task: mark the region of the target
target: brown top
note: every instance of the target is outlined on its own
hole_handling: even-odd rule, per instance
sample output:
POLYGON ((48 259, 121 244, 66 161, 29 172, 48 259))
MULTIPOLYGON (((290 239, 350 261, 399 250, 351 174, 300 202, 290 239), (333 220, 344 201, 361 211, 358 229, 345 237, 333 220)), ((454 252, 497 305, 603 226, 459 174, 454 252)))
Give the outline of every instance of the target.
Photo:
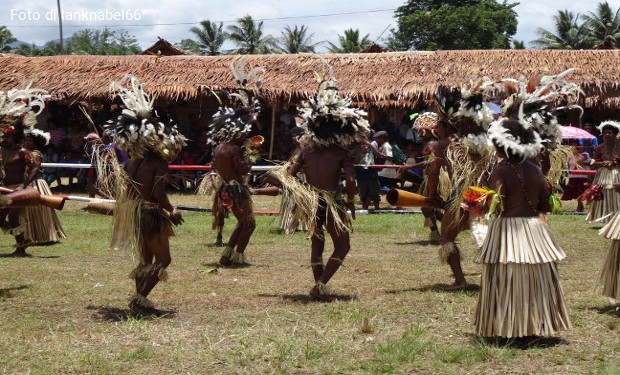
POLYGON ((160 156, 156 154, 150 154, 142 159, 136 160, 131 159, 127 161, 124 167, 127 172, 134 182, 137 189, 141 196, 145 201, 158 204, 167 211, 172 212, 173 208, 169 201, 166 192, 166 187, 168 179, 168 163, 160 156))
POLYGON ((242 185, 244 182, 244 176, 251 172, 251 166, 243 161, 242 154, 242 150, 239 145, 232 143, 222 143, 215 148, 213 162, 216 169, 221 178, 227 183, 232 181, 236 181, 242 185))
POLYGON ((549 212, 551 209, 548 198, 550 194, 548 187, 541 169, 528 160, 521 163, 510 163, 505 160, 501 160, 494 168, 489 179, 491 189, 497 191, 501 188, 500 192, 503 197, 504 210, 500 215, 504 217, 527 217, 538 216, 539 213, 549 212))

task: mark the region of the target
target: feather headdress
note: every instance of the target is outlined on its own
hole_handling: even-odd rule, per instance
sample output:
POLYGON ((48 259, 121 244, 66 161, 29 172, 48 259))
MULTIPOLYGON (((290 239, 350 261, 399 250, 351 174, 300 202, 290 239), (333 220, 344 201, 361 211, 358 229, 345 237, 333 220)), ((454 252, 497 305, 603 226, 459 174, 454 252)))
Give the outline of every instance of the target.
MULTIPOLYGON (((524 159, 533 158, 540 154, 545 149, 541 139, 541 138, 537 132, 533 131, 533 138, 532 142, 526 143, 522 141, 520 137, 516 136, 505 125, 507 121, 511 121, 513 119, 503 119, 495 121, 489 126, 488 133, 489 137, 496 147, 502 150, 508 155, 516 155, 520 156, 524 159)), ((517 122, 525 129, 531 129, 531 125, 521 117, 521 119, 517 122)))
POLYGON ((487 154, 492 148, 486 133, 489 125, 493 120, 493 113, 485 101, 485 96, 490 92, 495 89, 495 83, 486 77, 483 77, 463 85, 460 89, 444 86, 440 86, 435 96, 436 107, 441 121, 451 126, 459 137, 460 143, 470 151, 479 154, 487 154))
POLYGON ((583 111, 580 106, 567 104, 584 93, 576 83, 567 81, 566 77, 577 70, 573 68, 556 75, 537 77, 527 80, 523 76, 519 80, 509 79, 502 80, 506 83, 506 91, 509 95, 502 107, 502 114, 506 117, 517 120, 522 117, 540 136, 547 147, 554 149, 561 141, 562 137, 557 118, 557 114, 567 109, 579 109, 583 111))
POLYGON ((28 136, 32 137, 35 143, 36 148, 41 151, 44 147, 48 145, 51 138, 50 132, 46 132, 39 129, 33 128, 28 128, 24 130, 24 136, 28 137, 28 136))
POLYGON ((350 106, 352 102, 351 97, 343 97, 338 93, 337 82, 332 68, 321 56, 322 69, 315 74, 319 87, 316 97, 309 97, 298 109, 302 122, 301 126, 304 130, 304 134, 298 138, 301 144, 325 146, 336 144, 346 147, 367 141, 370 128, 367 118, 367 112, 350 106))
POLYGON ((437 113, 433 112, 426 112, 419 114, 416 118, 412 127, 412 129, 419 133, 419 134, 423 134, 427 132, 433 133, 437 124, 438 118, 437 113))
POLYGON ((106 129, 112 129, 113 138, 119 148, 125 150, 131 159, 142 159, 145 152, 154 152, 166 159, 176 156, 186 144, 186 138, 178 132, 176 125, 171 122, 167 124, 160 122, 152 112, 153 101, 143 89, 142 85, 137 77, 131 74, 127 74, 120 81, 114 82, 110 85, 111 92, 119 95, 126 107, 115 121, 111 120, 107 122, 106 129))
POLYGON ((22 119, 22 126, 27 127, 33 127, 36 123, 36 116, 42 112, 45 107, 45 102, 50 96, 45 90, 37 88, 31 88, 31 83, 22 89, 13 89, 6 92, 0 91, 0 136, 18 119, 22 119))
POLYGON ((254 81, 256 88, 260 90, 265 71, 264 69, 259 67, 251 69, 246 72, 247 60, 243 58, 231 64, 231 71, 239 87, 238 92, 227 94, 234 102, 233 107, 223 106, 221 100, 216 96, 221 105, 213 116, 207 134, 207 143, 213 145, 225 143, 249 133, 261 110, 260 103, 256 98, 251 96, 248 86, 251 81, 254 81))
POLYGON ((616 134, 620 133, 620 122, 611 120, 607 120, 602 122, 601 122, 599 126, 597 126, 597 129, 602 133, 604 128, 607 127, 614 127, 612 128, 616 129, 616 134))

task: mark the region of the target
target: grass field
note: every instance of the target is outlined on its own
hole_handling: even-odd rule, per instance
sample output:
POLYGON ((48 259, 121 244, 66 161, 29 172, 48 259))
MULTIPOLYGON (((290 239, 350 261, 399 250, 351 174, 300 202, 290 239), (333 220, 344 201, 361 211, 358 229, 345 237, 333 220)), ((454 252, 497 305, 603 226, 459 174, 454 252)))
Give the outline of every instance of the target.
MULTIPOLYGON (((157 307, 170 312, 162 317, 139 318, 130 314, 126 305, 134 290, 132 281, 127 277, 134 265, 130 254, 108 249, 112 218, 79 212, 82 203, 70 202, 60 216, 69 238, 54 246, 29 248, 30 258, 0 257, 0 371, 9 374, 221 374, 369 374, 384 373, 507 374, 620 374, 620 309, 598 294, 595 283, 610 242, 596 234, 599 227, 586 224, 583 216, 555 215, 550 218, 551 228, 568 256, 559 267, 574 329, 526 344, 514 341, 488 342, 474 336, 472 321, 478 292, 476 287, 464 292, 443 292, 440 285, 452 283, 448 267, 438 262, 436 246, 429 246, 421 215, 359 215, 354 224, 351 253, 329 286, 336 297, 332 302, 312 302, 307 295, 313 283, 309 263, 309 242, 301 232, 291 236, 276 233, 277 219, 272 216, 258 216, 256 231, 247 250, 251 267, 232 269, 216 268, 220 249, 209 245, 215 240, 208 213, 185 212, 186 221, 171 241, 173 262, 169 268, 169 282, 159 284, 149 297, 157 307)), ((467 232, 460 235, 464 259, 463 265, 469 282, 479 284, 480 266, 472 261, 477 250, 467 232)), ((206 206, 198 197, 175 195, 172 203, 206 206)), ((5 234, 0 241, 0 253, 11 253, 13 239, 5 234)), ((261 198, 256 207, 277 209, 277 198, 261 198)), ((229 235, 236 221, 228 220, 224 235, 229 235)))

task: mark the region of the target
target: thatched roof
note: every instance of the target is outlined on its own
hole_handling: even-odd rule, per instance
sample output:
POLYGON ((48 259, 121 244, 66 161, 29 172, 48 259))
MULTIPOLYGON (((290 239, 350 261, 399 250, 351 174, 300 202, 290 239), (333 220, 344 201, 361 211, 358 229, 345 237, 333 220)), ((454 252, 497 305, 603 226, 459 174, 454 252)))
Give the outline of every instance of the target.
MULTIPOLYGON (((620 104, 620 50, 559 51, 539 50, 485 50, 471 51, 406 52, 370 54, 332 54, 322 55, 333 67, 341 92, 352 95, 355 101, 369 105, 411 107, 420 100, 432 98, 438 84, 457 86, 482 74, 494 79, 510 77, 556 74, 572 67, 579 68, 570 78, 580 84, 586 93, 585 106, 599 106, 618 108, 620 104)), ((94 100, 110 98, 108 87, 111 82, 130 72, 141 78, 149 92, 168 100, 187 99, 211 95, 209 90, 235 89, 236 85, 230 72, 231 62, 247 57, 250 66, 263 66, 266 70, 264 85, 258 94, 266 102, 296 100, 318 91, 313 73, 321 67, 320 58, 311 54, 292 55, 208 56, 76 56, 26 57, 0 56, 0 90, 5 90, 33 81, 33 85, 48 90, 55 100, 94 100)))
POLYGON ((187 55, 191 54, 183 50, 176 47, 164 39, 158 37, 158 41, 150 47, 144 50, 141 54, 144 55, 164 56, 187 55))

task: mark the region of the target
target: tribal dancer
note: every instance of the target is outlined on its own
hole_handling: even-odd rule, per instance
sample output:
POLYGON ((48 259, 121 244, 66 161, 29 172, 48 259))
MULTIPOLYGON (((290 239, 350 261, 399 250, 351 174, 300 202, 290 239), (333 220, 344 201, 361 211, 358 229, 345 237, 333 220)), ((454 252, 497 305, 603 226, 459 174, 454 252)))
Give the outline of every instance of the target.
MULTIPOLYGON (((58 242, 60 238, 67 238, 54 209, 41 205, 32 206, 26 207, 23 212, 21 221, 25 231, 25 235, 32 244, 50 244, 58 242)), ((46 181, 41 178, 41 168, 40 170, 42 156, 41 152, 49 142, 50 134, 37 129, 32 128, 25 130, 25 139, 23 145, 30 153, 32 170, 36 170, 37 172, 35 179, 29 186, 37 189, 41 195, 51 195, 51 191, 46 181)))
POLYGON ((455 279, 454 283, 444 289, 455 290, 466 288, 467 284, 461 265, 461 253, 455 241, 460 231, 470 228, 470 219, 468 213, 461 208, 462 194, 469 186, 478 184, 487 179, 492 153, 486 133, 487 127, 494 118, 487 104, 483 102, 484 92, 493 85, 488 79, 484 78, 464 86, 459 90, 441 86, 436 96, 436 103, 439 118, 434 132, 439 139, 435 151, 435 158, 429 167, 427 186, 429 198, 444 207, 440 237, 441 247, 439 253, 440 260, 449 265, 455 279))
POLYGON ((354 219, 355 207, 353 203, 356 190, 352 155, 349 150, 367 142, 369 128, 366 112, 349 107, 351 102, 350 98, 343 98, 338 93, 332 69, 329 68, 317 75, 319 83, 319 91, 316 98, 310 98, 299 110, 303 121, 304 135, 299 138, 303 147, 299 155, 281 178, 284 191, 288 190, 295 200, 295 214, 301 223, 307 223, 312 243, 311 263, 315 284, 310 293, 313 298, 323 298, 326 294, 326 285, 341 265, 350 249, 350 221, 346 213, 346 207, 350 209, 354 219), (334 245, 334 251, 328 260, 324 265, 323 254, 325 245, 324 228, 328 232, 334 245), (345 173, 346 202, 339 185, 341 172, 345 173), (306 179, 305 184, 295 177, 300 171, 304 171, 306 179))
MULTIPOLYGON (((255 161, 256 153, 243 145, 246 141, 246 136, 250 131, 260 111, 260 104, 257 99, 251 97, 247 85, 253 77, 257 87, 261 86, 264 69, 256 68, 245 72, 246 59, 242 59, 232 66, 232 72, 240 87, 237 92, 229 95, 236 102, 234 107, 221 107, 214 115, 207 134, 209 144, 215 146, 213 162, 222 183, 216 187, 217 210, 212 212, 219 215, 224 210, 230 210, 237 219, 238 223, 220 257, 219 264, 225 266, 236 264, 245 264, 245 250, 256 225, 252 205, 251 194, 246 182, 246 177, 251 171, 251 163, 255 161)), ((214 222, 219 222, 219 218, 214 218, 214 222)))
POLYGON ((147 297, 159 281, 165 281, 167 277, 166 269, 171 261, 169 245, 169 237, 173 235, 172 225, 180 225, 183 221, 180 213, 171 204, 166 193, 166 187, 168 180, 168 162, 174 160, 185 144, 186 139, 177 130, 175 125, 162 123, 152 114, 153 102, 143 90, 139 81, 135 76, 128 74, 118 82, 112 82, 111 91, 119 95, 126 107, 116 121, 109 121, 106 127, 114 130, 113 137, 119 148, 126 151, 129 159, 121 170, 119 163, 113 163, 116 159, 112 150, 97 163, 99 183, 102 188, 109 191, 116 200, 112 247, 118 249, 132 248, 139 259, 139 264, 131 273, 130 277, 135 279, 136 293, 130 301, 129 306, 134 312, 154 312, 154 307, 147 297), (110 164, 115 178, 109 178, 110 164))
MULTIPOLYGON (((435 131, 437 124, 438 117, 436 113, 432 112, 426 112, 418 115, 414 122, 413 128, 419 135, 425 144, 426 163, 423 167, 425 179, 420 187, 420 194, 424 196, 428 196, 428 190, 427 177, 430 170, 430 165, 434 157, 435 148, 437 145, 437 137, 435 131)), ((439 243, 440 237, 440 233, 436 222, 441 221, 443 214, 440 209, 429 207, 422 207, 421 210, 424 217, 424 226, 431 230, 430 239, 431 243, 439 243)), ((405 165, 398 170, 406 171, 413 167, 409 165, 405 165)))
MULTIPOLYGON (((600 230, 599 234, 613 241, 611 245, 603 266, 599 281, 603 288, 602 295, 617 301, 620 300, 620 210, 618 210, 611 218, 608 223, 600 230)), ((614 187, 616 194, 620 193, 620 184, 616 184, 614 187)))
POLYGON ((503 194, 503 210, 491 225, 480 254, 476 261, 483 264, 480 294, 476 310, 475 323, 476 333, 484 337, 517 337, 551 335, 560 330, 571 327, 555 262, 565 259, 565 255, 553 238, 546 223, 540 218, 540 214, 550 211, 549 197, 551 193, 541 169, 527 159, 534 158, 544 150, 539 134, 533 131, 533 126, 521 116, 520 120, 505 119, 494 122, 489 129, 489 135, 501 160, 494 168, 489 180, 490 188, 503 194))
MULTIPOLYGON (((0 186, 15 191, 23 190, 35 180, 39 172, 38 166, 32 163, 30 151, 20 146, 23 139, 25 129, 29 129, 35 125, 37 116, 45 107, 44 100, 50 96, 44 90, 27 87, 25 89, 11 90, 6 93, 0 91, 0 135, 1 139, 0 148, 0 186)), ((12 255, 19 256, 28 256, 25 250, 31 244, 32 240, 26 236, 21 217, 24 211, 23 207, 6 207, 8 203, 0 195, 0 226, 16 238, 16 249, 12 255)))
POLYGON ((599 223, 607 223, 612 215, 620 209, 620 194, 614 189, 614 185, 620 184, 620 143, 617 139, 620 129, 620 123, 615 121, 604 121, 598 127, 603 135, 603 143, 596 148, 591 163, 591 165, 598 169, 589 192, 598 191, 598 196, 595 196, 592 200, 586 220, 599 223))

